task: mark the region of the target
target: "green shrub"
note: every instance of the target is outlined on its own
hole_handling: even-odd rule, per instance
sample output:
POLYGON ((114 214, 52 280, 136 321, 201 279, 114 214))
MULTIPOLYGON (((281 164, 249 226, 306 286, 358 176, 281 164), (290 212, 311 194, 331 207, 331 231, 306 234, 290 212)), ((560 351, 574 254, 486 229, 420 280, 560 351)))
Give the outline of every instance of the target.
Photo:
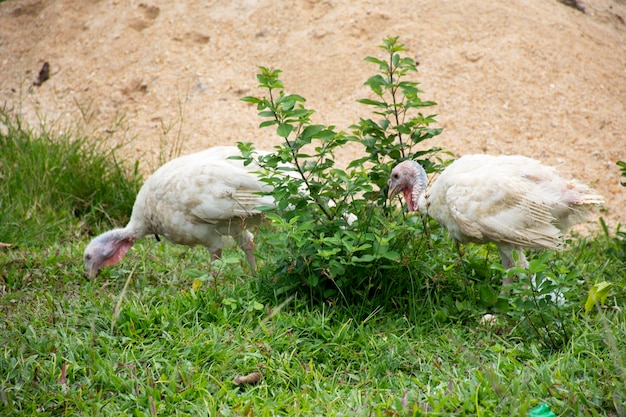
MULTIPOLYGON (((362 297, 381 291, 390 295, 407 287, 395 281, 405 280, 407 264, 414 262, 424 244, 422 223, 415 218, 403 219, 404 214, 387 204, 386 182, 393 165, 405 158, 418 159, 430 173, 439 166, 421 158, 434 155, 440 148, 422 150, 423 142, 439 134, 442 130, 430 127, 435 122, 434 115, 423 116, 418 110, 436 103, 421 100, 416 82, 404 80, 409 73, 417 71, 415 61, 398 54, 406 49, 394 38, 387 38, 381 47, 388 55, 388 60, 367 57, 367 61, 378 65, 379 73, 365 82, 377 98, 358 100, 374 110, 377 120, 363 118, 353 126, 350 134, 325 125, 311 123, 314 111, 305 107, 305 98, 296 94, 286 94, 279 76, 281 71, 261 67, 257 76, 266 97, 244 97, 244 101, 255 104, 263 120, 261 127, 274 127, 278 136, 284 139, 272 155, 256 157, 264 172, 264 181, 271 185, 278 206, 267 214, 274 227, 265 237, 272 262, 267 264, 261 274, 298 287, 304 286, 313 295, 328 299, 362 297), (355 159, 344 169, 336 165, 335 150, 348 145, 363 149, 362 157, 355 159)), ((254 156, 253 145, 241 143, 240 148, 247 159, 254 156)))

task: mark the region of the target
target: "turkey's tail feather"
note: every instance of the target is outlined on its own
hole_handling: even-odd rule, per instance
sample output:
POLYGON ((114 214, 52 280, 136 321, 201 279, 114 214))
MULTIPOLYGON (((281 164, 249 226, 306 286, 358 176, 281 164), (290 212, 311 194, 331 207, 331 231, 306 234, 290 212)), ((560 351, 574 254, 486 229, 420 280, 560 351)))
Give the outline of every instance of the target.
POLYGON ((604 205, 605 203, 603 196, 594 194, 585 194, 579 196, 573 203, 574 205, 579 206, 589 206, 589 210, 596 206, 604 205))
POLYGON ((579 185, 584 191, 574 189, 575 192, 568 193, 564 200, 564 207, 561 209, 556 209, 554 213, 557 227, 562 231, 565 232, 575 224, 584 221, 591 212, 599 206, 604 205, 605 201, 601 195, 591 193, 585 186, 579 185))

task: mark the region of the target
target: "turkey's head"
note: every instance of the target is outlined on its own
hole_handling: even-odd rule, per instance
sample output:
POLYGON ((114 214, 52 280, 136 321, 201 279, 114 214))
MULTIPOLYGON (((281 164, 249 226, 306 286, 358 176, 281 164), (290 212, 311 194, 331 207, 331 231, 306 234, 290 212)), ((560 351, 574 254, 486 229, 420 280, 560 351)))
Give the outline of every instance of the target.
POLYGON ((419 163, 411 160, 407 160, 396 165, 392 171, 388 183, 389 189, 387 198, 391 199, 401 192, 402 192, 406 202, 409 211, 414 211, 418 209, 417 205, 419 197, 425 190, 427 183, 426 173, 419 163))
POLYGON ((93 239, 84 251, 84 260, 89 278, 94 278, 98 273, 101 268, 118 263, 134 243, 134 239, 124 235, 123 229, 116 229, 103 234, 93 239))

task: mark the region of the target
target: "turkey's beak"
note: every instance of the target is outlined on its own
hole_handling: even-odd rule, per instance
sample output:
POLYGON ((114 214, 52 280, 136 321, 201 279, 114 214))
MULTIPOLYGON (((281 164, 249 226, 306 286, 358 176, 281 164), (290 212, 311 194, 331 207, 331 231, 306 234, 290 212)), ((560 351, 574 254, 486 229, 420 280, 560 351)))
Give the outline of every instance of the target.
POLYGON ((95 264, 94 262, 87 262, 86 264, 87 274, 89 278, 95 278, 97 275, 99 271, 99 269, 95 264))
POLYGON ((388 187, 389 185, 388 195, 388 199, 390 199, 390 200, 396 196, 401 191, 399 187, 395 184, 394 184, 390 181, 389 180, 388 187))

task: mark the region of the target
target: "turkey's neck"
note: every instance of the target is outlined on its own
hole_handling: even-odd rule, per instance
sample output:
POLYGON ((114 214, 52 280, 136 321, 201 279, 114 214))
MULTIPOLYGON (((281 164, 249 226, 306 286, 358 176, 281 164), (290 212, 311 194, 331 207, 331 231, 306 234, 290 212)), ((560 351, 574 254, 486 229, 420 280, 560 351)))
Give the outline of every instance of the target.
POLYGON ((118 229, 114 229, 108 232, 107 233, 111 236, 107 237, 113 241, 119 241, 117 242, 126 241, 132 243, 137 239, 142 237, 146 235, 146 233, 141 234, 135 229, 130 222, 126 227, 118 229))
POLYGON ((134 220, 131 215, 131 219, 127 225, 123 228, 114 229, 104 234, 109 235, 108 238, 113 241, 122 242, 122 241, 130 243, 132 245, 136 240, 141 238, 147 235, 153 233, 142 226, 142 222, 138 222, 134 220))
POLYGON ((127 239, 136 240, 148 235, 155 234, 164 234, 159 230, 157 216, 154 216, 150 210, 146 210, 144 202, 145 198, 140 200, 139 195, 133 208, 130 220, 127 224, 121 231, 126 235, 127 239))
POLYGON ((427 184, 427 176, 425 170, 416 162, 414 162, 414 167, 416 171, 413 183, 409 190, 405 190, 405 198, 410 211, 416 211, 425 212, 426 206, 424 199, 424 195, 427 184))
POLYGON ((417 201, 414 196, 414 193, 415 187, 411 188, 407 188, 403 190, 403 195, 406 202, 408 211, 412 212, 416 210, 416 205, 417 201))
POLYGON ((411 212, 416 211, 425 212, 425 203, 424 192, 422 188, 416 185, 410 188, 403 189, 403 195, 406 202, 408 211, 411 212))

